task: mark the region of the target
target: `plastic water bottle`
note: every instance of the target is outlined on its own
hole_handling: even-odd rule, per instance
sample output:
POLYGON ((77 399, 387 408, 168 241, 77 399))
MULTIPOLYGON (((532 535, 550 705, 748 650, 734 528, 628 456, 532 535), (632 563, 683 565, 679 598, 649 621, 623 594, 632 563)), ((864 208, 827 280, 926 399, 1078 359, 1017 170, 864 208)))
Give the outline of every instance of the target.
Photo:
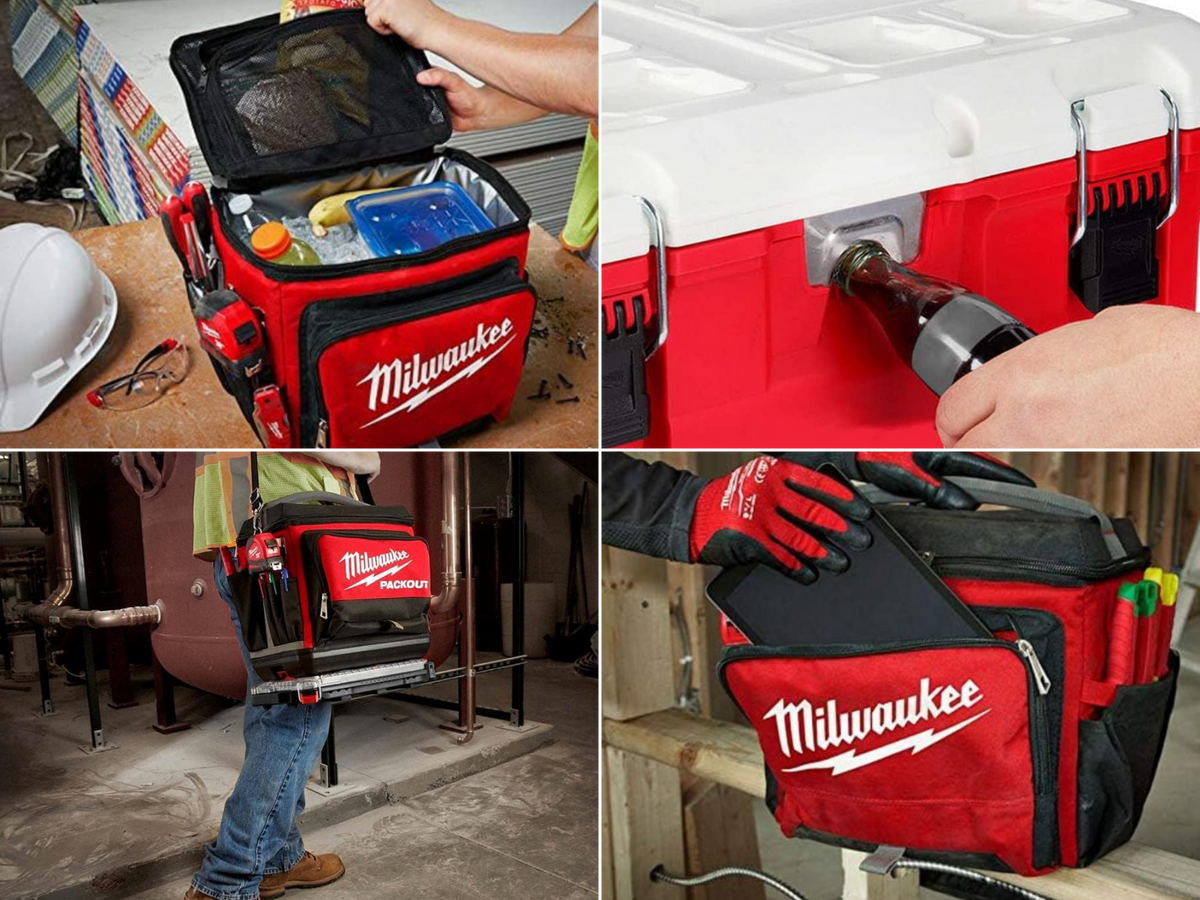
POLYGON ((287 265, 318 266, 322 264, 320 258, 314 249, 305 242, 295 239, 281 223, 269 222, 256 228, 251 236, 251 247, 259 257, 274 264, 287 265))
POLYGON ((843 293, 864 303, 883 327, 896 352, 935 393, 941 396, 953 383, 1008 350, 1035 336, 1035 332, 996 304, 955 284, 925 276, 895 261, 879 243, 864 240, 849 247, 840 258, 832 279, 843 293))
POLYGON ((227 206, 232 217, 232 228, 244 242, 249 243, 252 234, 260 226, 271 222, 269 218, 254 208, 252 198, 245 194, 238 194, 229 198, 227 206))

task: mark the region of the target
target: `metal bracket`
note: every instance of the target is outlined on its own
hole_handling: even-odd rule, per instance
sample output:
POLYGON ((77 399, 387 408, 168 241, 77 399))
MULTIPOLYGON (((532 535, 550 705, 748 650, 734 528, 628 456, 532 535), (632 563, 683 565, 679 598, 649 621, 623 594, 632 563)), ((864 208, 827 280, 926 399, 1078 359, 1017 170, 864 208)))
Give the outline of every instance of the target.
POLYGON ((649 360, 665 342, 669 332, 668 291, 666 261, 665 234, 662 219, 653 203, 643 196, 633 197, 641 206, 650 228, 651 240, 656 252, 658 308, 658 332, 654 343, 647 348, 645 359, 649 360))
MULTIPOLYGON (((1086 234, 1089 202, 1087 153, 1087 130, 1082 114, 1087 100, 1081 98, 1071 104, 1072 125, 1076 134, 1077 150, 1077 221, 1070 246, 1073 248, 1081 242, 1086 234)), ((1179 204, 1180 159, 1180 120, 1178 106, 1172 95, 1165 89, 1159 88, 1169 119, 1169 157, 1168 162, 1169 200, 1167 208, 1156 225, 1160 230, 1176 212, 1179 204)))
POLYGON ((865 857, 858 868, 867 874, 881 876, 888 876, 892 874, 905 852, 904 848, 887 845, 881 845, 873 852, 865 857))

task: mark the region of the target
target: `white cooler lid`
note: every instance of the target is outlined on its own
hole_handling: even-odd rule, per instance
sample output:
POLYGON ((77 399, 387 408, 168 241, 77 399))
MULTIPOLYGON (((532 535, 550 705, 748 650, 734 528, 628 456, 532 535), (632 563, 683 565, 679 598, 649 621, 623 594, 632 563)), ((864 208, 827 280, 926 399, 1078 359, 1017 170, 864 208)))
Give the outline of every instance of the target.
POLYGON ((644 195, 663 216, 668 247, 686 245, 1073 157, 1077 151, 1070 104, 1084 98, 1089 150, 1101 150, 1166 134, 1168 117, 1159 89, 1167 89, 1178 104, 1182 129, 1200 128, 1200 24, 1187 17, 1120 0, 605 0, 602 45, 602 261, 609 262, 641 255, 648 249, 648 229, 633 196, 644 195))

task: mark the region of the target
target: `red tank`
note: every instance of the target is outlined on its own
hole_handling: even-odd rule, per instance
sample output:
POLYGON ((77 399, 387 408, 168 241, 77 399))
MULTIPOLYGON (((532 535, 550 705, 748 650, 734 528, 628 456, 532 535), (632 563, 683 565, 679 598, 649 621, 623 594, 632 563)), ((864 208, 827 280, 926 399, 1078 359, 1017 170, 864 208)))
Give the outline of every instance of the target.
MULTIPOLYGON (((165 487, 152 497, 142 499, 142 526, 148 602, 160 601, 164 607, 163 622, 152 634, 152 647, 168 673, 194 687, 238 700, 246 694, 246 675, 227 608, 215 591, 212 565, 191 556, 193 530, 192 509, 195 464, 191 454, 179 453, 165 487)), ((441 517, 442 463, 440 454, 384 453, 382 472, 372 484, 373 497, 379 505, 405 505, 416 519, 416 533, 428 540, 433 572, 444 571, 440 530, 441 517)), ((458 611, 431 616, 431 642, 428 658, 440 666, 450 654, 457 640, 458 611)))

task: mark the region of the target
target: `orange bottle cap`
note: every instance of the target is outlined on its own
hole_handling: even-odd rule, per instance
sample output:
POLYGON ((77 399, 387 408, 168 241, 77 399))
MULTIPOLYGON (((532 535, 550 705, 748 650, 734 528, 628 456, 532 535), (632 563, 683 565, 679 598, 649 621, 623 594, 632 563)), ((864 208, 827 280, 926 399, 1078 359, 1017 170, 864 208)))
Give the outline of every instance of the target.
POLYGON ((285 226, 277 222, 270 222, 261 225, 254 230, 251 236, 251 245, 254 251, 261 257, 267 259, 273 259, 287 252, 292 243, 292 238, 285 226))

